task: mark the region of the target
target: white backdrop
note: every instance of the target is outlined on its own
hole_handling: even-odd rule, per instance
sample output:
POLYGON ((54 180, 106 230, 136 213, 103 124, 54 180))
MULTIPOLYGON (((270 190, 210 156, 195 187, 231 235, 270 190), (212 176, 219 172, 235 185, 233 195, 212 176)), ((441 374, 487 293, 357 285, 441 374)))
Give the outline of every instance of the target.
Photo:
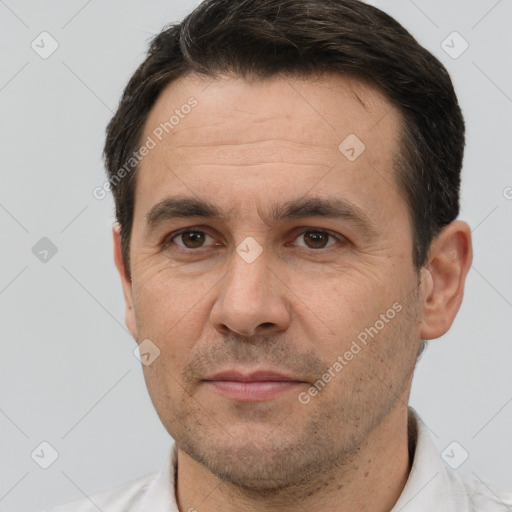
MULTIPOLYGON (((74 499, 160 469, 171 440, 158 419, 147 394, 139 362, 132 353, 136 345, 124 326, 122 291, 113 263, 110 231, 113 218, 112 198, 95 199, 91 191, 105 182, 101 158, 104 131, 128 79, 144 56, 149 38, 167 23, 183 18, 199 1, 53 0, 41 3, 31 0, 1 0, 0 5, 1 66, 0 71, 0 114, 2 150, 0 201, 1 252, 0 257, 0 512, 37 510, 74 499)), ((429 426, 440 453, 455 440, 448 452, 458 464, 469 454, 458 470, 512 490, 512 334, 512 179, 510 150, 512 143, 512 69, 509 57, 512 51, 512 2, 508 0, 378 0, 371 2, 393 15, 445 64, 452 75, 467 122, 467 146, 465 156, 461 218, 467 220, 473 229, 475 257, 468 279, 465 301, 452 330, 441 339, 432 341, 419 364, 413 386, 411 402, 429 426)))

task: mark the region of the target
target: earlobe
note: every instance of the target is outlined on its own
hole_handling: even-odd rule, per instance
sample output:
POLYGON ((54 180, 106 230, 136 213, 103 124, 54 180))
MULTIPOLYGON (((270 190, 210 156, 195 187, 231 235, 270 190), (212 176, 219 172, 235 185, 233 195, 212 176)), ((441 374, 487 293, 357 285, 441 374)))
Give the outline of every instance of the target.
POLYGON ((450 328, 461 305, 466 277, 472 262, 472 254, 471 231, 467 223, 460 221, 455 221, 444 228, 432 244, 428 263, 422 284, 424 289, 421 334, 422 339, 428 340, 440 337, 450 328))
POLYGON ((120 276, 122 285, 125 302, 125 322, 133 337, 137 340, 137 331, 134 307, 133 304, 132 281, 125 263, 122 250, 120 227, 118 223, 114 223, 112 231, 113 237, 114 259, 116 267, 120 276))

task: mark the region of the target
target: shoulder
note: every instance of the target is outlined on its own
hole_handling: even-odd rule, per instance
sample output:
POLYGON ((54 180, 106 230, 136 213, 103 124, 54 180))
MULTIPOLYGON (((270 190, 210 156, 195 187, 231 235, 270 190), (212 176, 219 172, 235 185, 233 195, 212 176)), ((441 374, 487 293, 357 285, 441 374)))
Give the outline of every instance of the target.
POLYGON ((510 512, 512 509, 512 492, 507 492, 498 488, 493 485, 472 477, 463 477, 451 471, 452 480, 456 478, 460 483, 459 489, 466 495, 470 505, 470 510, 477 512, 510 512))
POLYGON ((91 496, 64 504, 54 508, 48 509, 41 512, 98 512, 99 509, 103 512, 128 512, 132 510, 136 510, 144 498, 149 488, 158 476, 158 472, 153 474, 141 477, 91 495, 91 496))
POLYGON ((439 454, 438 450, 431 437, 428 429, 414 409, 410 407, 408 424, 409 446, 412 457, 412 465, 408 480, 401 497, 393 511, 404 510, 413 510, 445 512, 512 512, 512 493, 503 491, 483 480, 474 473, 460 471, 451 467, 439 454), (421 495, 421 503, 414 498, 421 495), (410 501, 415 504, 409 506, 410 501))

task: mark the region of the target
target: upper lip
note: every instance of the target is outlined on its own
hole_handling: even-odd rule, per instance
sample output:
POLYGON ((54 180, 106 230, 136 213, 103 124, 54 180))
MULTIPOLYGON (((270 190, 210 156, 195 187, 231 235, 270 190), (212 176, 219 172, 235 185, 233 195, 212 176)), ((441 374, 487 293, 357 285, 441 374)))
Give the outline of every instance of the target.
POLYGON ((239 370, 227 370, 212 375, 204 379, 207 381, 237 381, 244 382, 267 381, 287 381, 302 382, 301 380, 294 377, 279 372, 267 370, 260 370, 249 372, 243 372, 239 370))

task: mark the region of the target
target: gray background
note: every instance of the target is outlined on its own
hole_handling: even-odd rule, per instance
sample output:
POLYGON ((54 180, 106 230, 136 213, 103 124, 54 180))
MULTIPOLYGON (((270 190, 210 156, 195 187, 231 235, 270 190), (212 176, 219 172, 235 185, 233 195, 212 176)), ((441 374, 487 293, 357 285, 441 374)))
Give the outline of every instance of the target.
MULTIPOLYGON (((104 130, 125 84, 144 55, 149 37, 168 23, 182 18, 198 1, 34 1, 0 0, 1 67, 0 72, 1 163, 0 222, 2 237, 0 268, 0 443, 0 511, 33 511, 77 498, 160 469, 171 440, 158 419, 147 394, 139 362, 132 353, 136 345, 125 328, 121 287, 113 264, 110 231, 113 218, 112 199, 95 200, 91 191, 105 182, 101 158, 104 130), (43 30, 49 32, 60 47, 45 60, 30 47, 43 30), (58 452, 58 459, 47 469, 42 469, 30 455, 45 440, 58 452), (44 263, 31 250, 45 236, 58 248, 44 263)), ((416 371, 411 402, 428 424, 440 453, 455 440, 454 459, 460 459, 467 450, 469 457, 458 470, 512 490, 512 385, 511 381, 512 255, 512 187, 511 158, 512 74, 509 56, 512 51, 512 2, 508 0, 383 0, 372 2, 394 16, 446 65, 454 80, 468 126, 461 215, 473 228, 475 260, 468 277, 465 301, 451 331, 444 338, 431 342, 416 371), (463 48, 457 36, 445 39, 456 30, 470 45, 457 59, 448 55, 441 45, 444 40, 457 53, 463 48)))

